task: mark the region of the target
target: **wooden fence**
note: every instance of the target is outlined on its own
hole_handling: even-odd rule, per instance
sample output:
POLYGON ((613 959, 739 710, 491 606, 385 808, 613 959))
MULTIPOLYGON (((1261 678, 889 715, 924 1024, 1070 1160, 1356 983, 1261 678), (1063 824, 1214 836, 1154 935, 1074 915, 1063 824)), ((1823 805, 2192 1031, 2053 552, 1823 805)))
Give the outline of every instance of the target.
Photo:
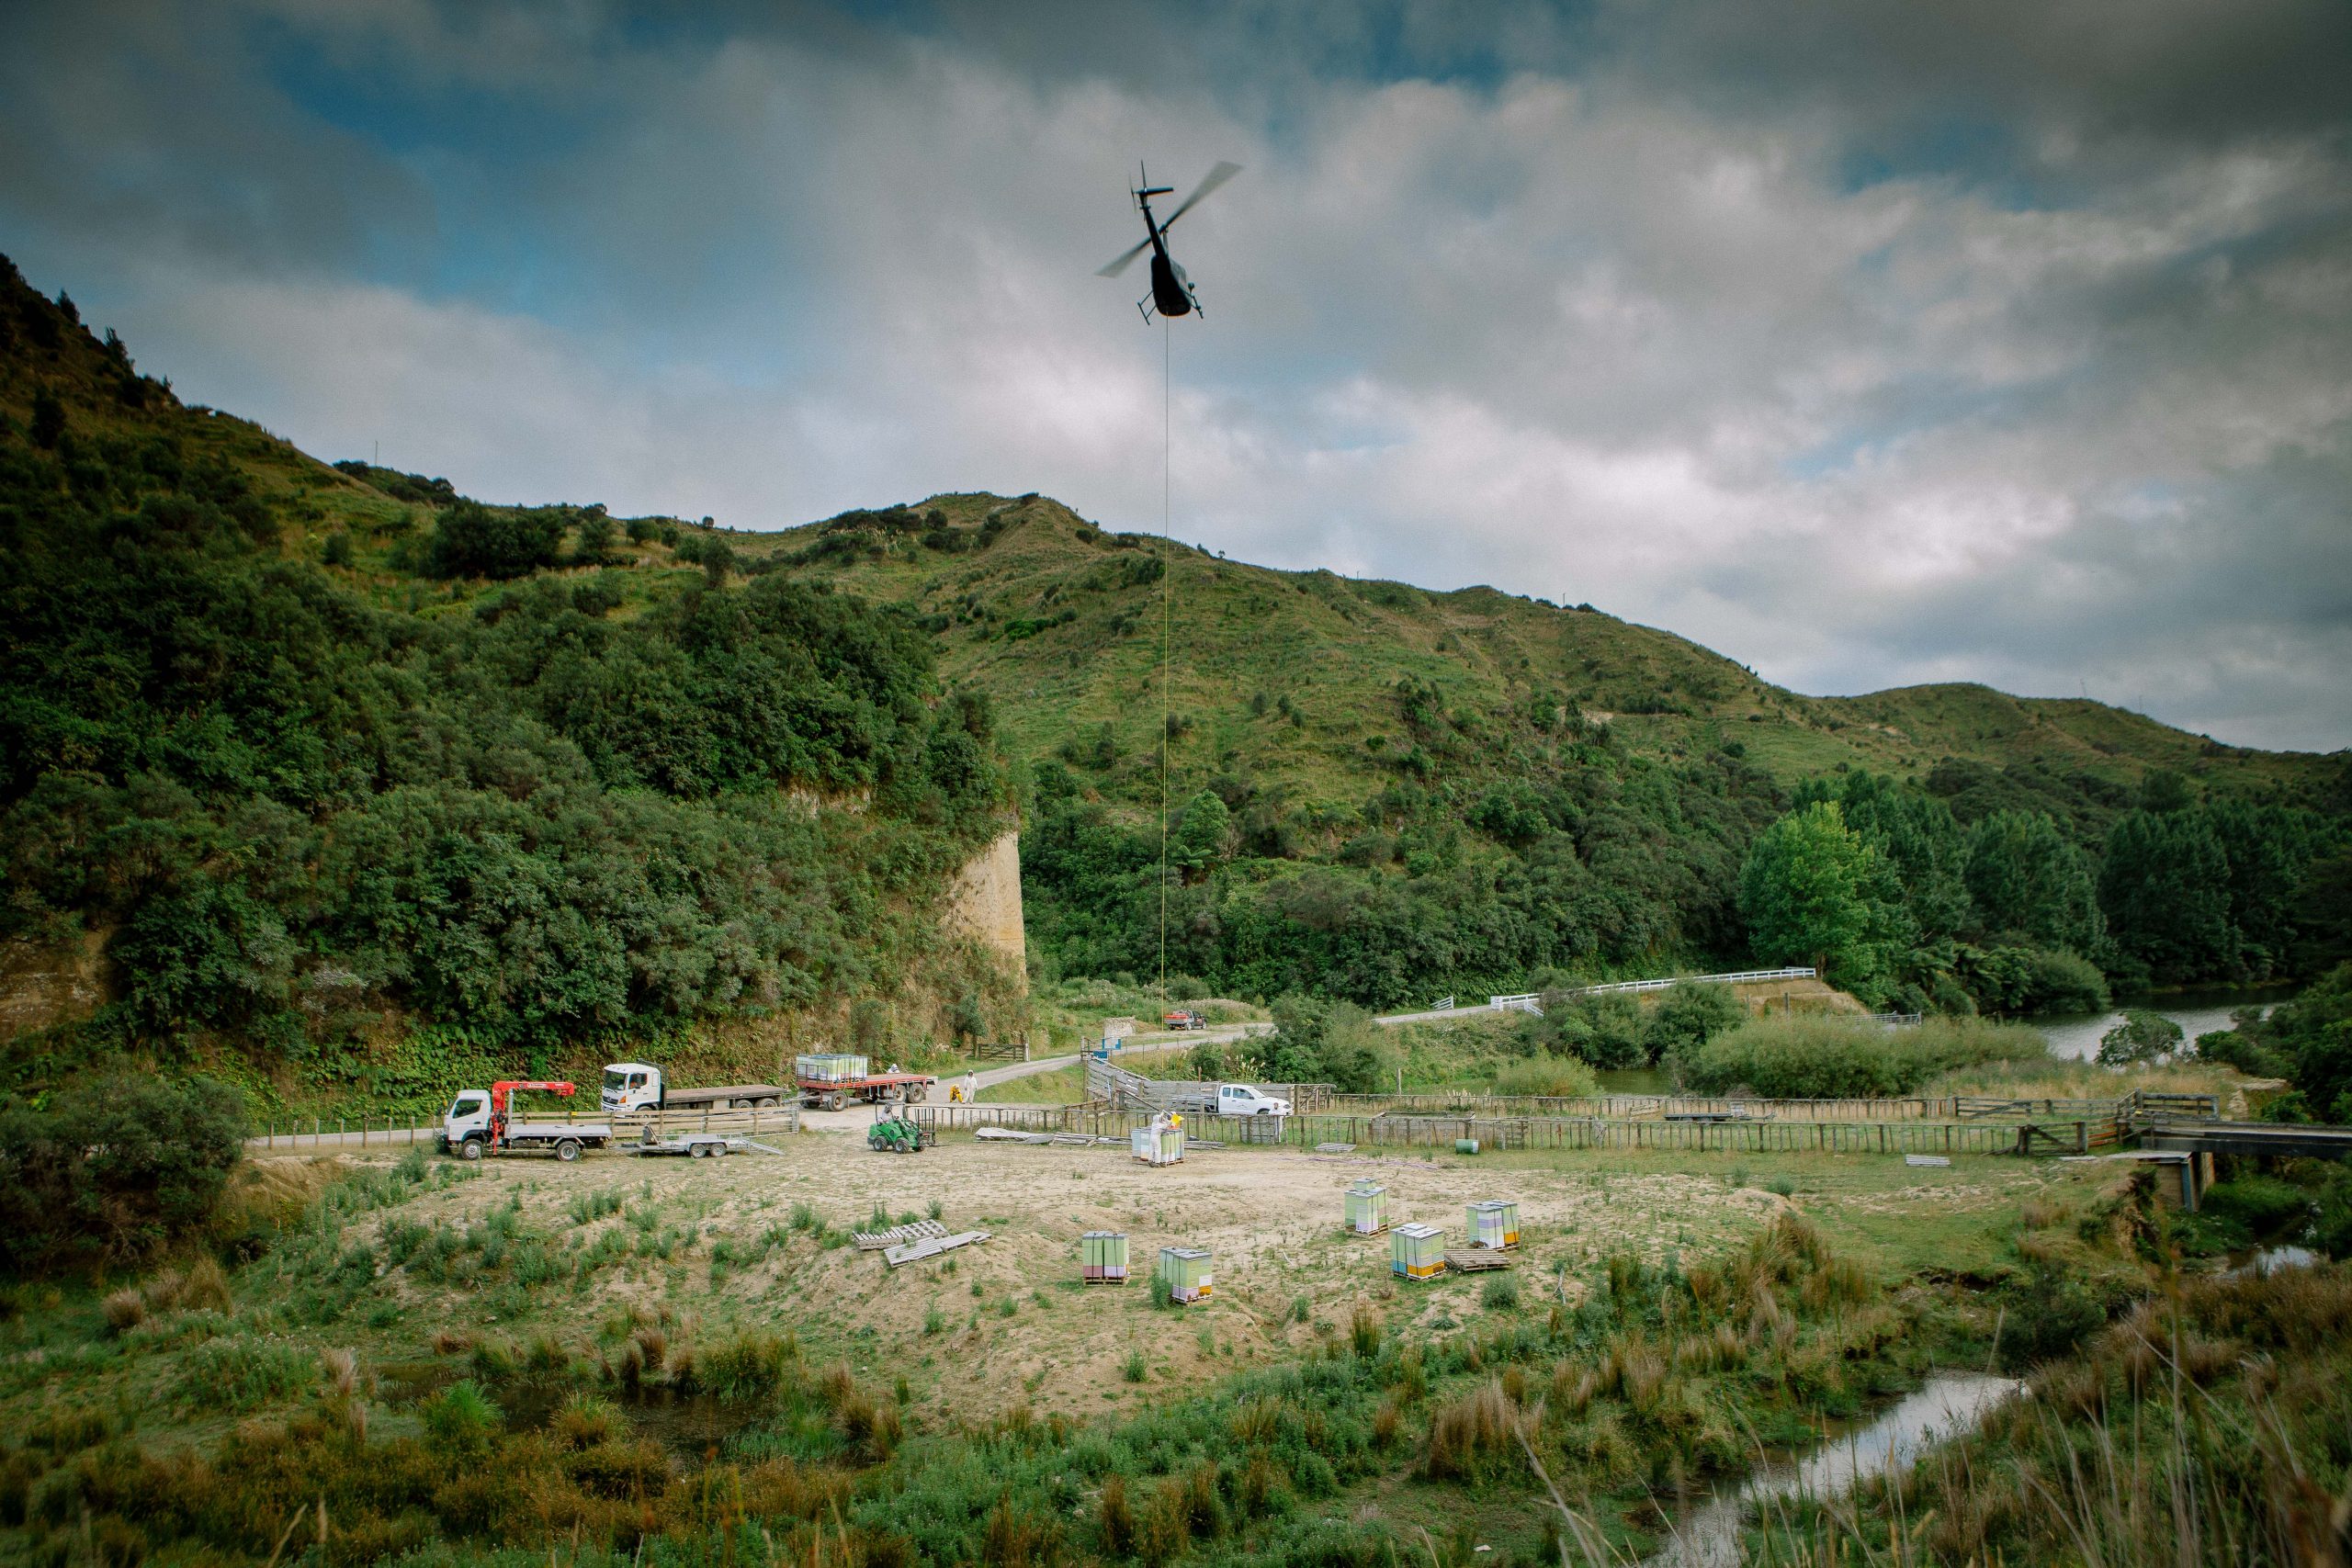
MULTIPOLYGON (((1186 1115, 1185 1127, 1193 1138, 1231 1144, 1276 1142, 1303 1148, 1342 1143, 1363 1147, 1451 1148, 1458 1139, 1474 1138, 1487 1149, 1646 1149, 1772 1152, 1988 1154, 2086 1153, 2115 1145, 2126 1128, 2114 1115, 2036 1123, 1939 1121, 1765 1120, 1715 1122, 1605 1118, 1317 1114, 1276 1119, 1186 1115)), ((1121 1141, 1151 1121, 1150 1113, 1091 1102, 1065 1107, 916 1106, 907 1113, 920 1123, 939 1131, 998 1127, 1035 1133, 1080 1133, 1121 1141)))
MULTIPOLYGON (((1334 1094, 1325 1101, 1329 1112, 1362 1116, 1380 1114, 1567 1117, 1600 1117, 1617 1120, 1660 1120, 1704 1117, 1881 1122, 1953 1119, 1964 1114, 1951 1097, 1874 1099, 1772 1100, 1750 1096, 1701 1097, 1617 1094, 1584 1097, 1497 1096, 1461 1093, 1334 1094)), ((2111 1113, 2115 1103, 2100 1101, 2098 1113, 2111 1113)))

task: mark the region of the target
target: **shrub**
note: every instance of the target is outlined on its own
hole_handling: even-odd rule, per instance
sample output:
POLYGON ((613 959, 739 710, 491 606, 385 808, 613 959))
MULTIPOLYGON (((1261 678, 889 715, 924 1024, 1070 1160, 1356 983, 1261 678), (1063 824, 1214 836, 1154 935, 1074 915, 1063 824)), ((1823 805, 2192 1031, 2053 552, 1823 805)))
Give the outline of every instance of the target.
POLYGON ((0 1112, 0 1269, 21 1274, 61 1264, 135 1261, 208 1220, 240 1155, 245 1131, 241 1096, 234 1089, 202 1078, 175 1081, 137 1074, 105 1084, 60 1091, 44 1111, 16 1104, 0 1112))
POLYGON ((2312 1213, 2314 1194, 2274 1177, 2248 1174, 2210 1186, 2201 1203, 2204 1211, 2244 1226, 2256 1236, 2270 1235, 2312 1213))
POLYGON ((1521 1292, 1518 1280, 1506 1273, 1489 1280, 1484 1288, 1481 1298, 1483 1306, 1489 1311, 1503 1312, 1516 1311, 1521 1306, 1521 1292))
POLYGON ((558 563, 564 526, 561 513, 554 509, 493 509, 467 499, 460 499, 438 513, 429 555, 431 570, 439 577, 514 578, 558 563))
POLYGON ((1974 1019, 1935 1019, 1910 1029, 1891 1029, 1867 1020, 1829 1016, 1757 1019, 1676 1059, 1688 1086, 1708 1094, 1740 1090, 1774 1098, 1872 1097, 1912 1093, 1939 1073, 1995 1062, 2021 1062, 2047 1058, 2047 1042, 2034 1030, 1974 1019))
POLYGON ((242 1412, 289 1396, 310 1386, 317 1379, 318 1364, 312 1352, 272 1338, 258 1338, 243 1334, 209 1339, 192 1348, 183 1362, 177 1391, 181 1399, 198 1406, 242 1412))
POLYGON ((1671 1052, 1688 1052, 1736 1027, 1748 1017, 1746 1010, 1729 986, 1713 983, 1676 985, 1665 992, 1644 1026, 1644 1042, 1650 1058, 1657 1059, 1671 1052))
POLYGON ((774 1336, 746 1332, 703 1354, 697 1362, 697 1376, 702 1387, 725 1402, 750 1402, 773 1396, 782 1382, 791 1354, 786 1342, 774 1336))
POLYGON ((2103 1034, 2097 1058, 2102 1066, 2114 1066, 2151 1063, 2180 1049, 2185 1037, 2181 1025, 2159 1013, 2141 1009, 2126 1011, 2123 1021, 2103 1034))
POLYGON ((1537 1058, 1507 1065, 1497 1071, 1493 1082, 1493 1092, 1498 1095, 1567 1098, 1590 1096, 1600 1093, 1600 1085, 1592 1068, 1575 1057, 1537 1058))
POLYGON ((456 1455, 476 1455, 486 1452, 503 1417, 497 1404, 471 1380, 461 1380, 425 1401, 420 1412, 427 1436, 436 1449, 456 1455))
POLYGON ((1498 1382, 1491 1379, 1469 1393, 1438 1410, 1431 1420, 1424 1469, 1433 1478, 1476 1479, 1501 1464, 1516 1462, 1520 1414, 1498 1382))

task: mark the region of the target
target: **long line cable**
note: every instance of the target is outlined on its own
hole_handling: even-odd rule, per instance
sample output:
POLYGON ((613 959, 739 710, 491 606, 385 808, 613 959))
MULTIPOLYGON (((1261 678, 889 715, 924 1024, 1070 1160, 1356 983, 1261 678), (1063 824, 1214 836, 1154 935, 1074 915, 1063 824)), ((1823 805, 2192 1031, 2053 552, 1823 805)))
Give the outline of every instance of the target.
POLYGON ((1162 700, 1159 900, 1159 987, 1163 1004, 1167 998, 1168 843, 1170 807, 1170 640, 1172 565, 1172 333, 1168 318, 1163 317, 1163 550, 1161 580, 1161 691, 1162 700))

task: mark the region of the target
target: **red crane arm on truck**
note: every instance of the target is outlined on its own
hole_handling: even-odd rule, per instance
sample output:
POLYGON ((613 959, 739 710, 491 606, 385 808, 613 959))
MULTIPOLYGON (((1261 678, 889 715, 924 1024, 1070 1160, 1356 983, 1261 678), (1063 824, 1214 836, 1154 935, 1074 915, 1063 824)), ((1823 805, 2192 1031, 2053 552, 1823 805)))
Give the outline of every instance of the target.
POLYGON ((509 1122, 508 1106, 511 1095, 519 1090, 541 1090, 570 1098, 576 1093, 576 1085, 568 1081, 538 1080, 502 1080, 492 1083, 490 1089, 492 1112, 490 1131, 493 1144, 502 1143, 505 1137, 509 1122))

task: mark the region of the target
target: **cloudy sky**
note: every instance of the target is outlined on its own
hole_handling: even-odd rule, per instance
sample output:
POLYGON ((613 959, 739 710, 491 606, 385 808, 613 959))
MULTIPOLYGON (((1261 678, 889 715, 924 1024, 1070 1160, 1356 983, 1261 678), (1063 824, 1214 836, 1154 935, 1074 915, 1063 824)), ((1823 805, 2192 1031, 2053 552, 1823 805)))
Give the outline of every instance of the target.
POLYGON ((652 7, 379 0, 17 0, 0 28, 0 251, 128 338, 143 368, 332 457, 370 454, 498 500, 572 499, 765 528, 946 490, 1045 491, 1114 527, 1159 528, 1162 348, 1173 353, 1174 534, 1245 559, 1577 600, 1686 634, 1808 693, 1952 679, 2111 700, 2238 743, 2330 750, 2352 744, 2352 8, 2338 0, 2041 0, 1333 5, 924 4, 652 7), (1222 158, 1247 168, 1176 231, 1207 313, 1163 336, 1134 310, 1145 278, 1091 276, 1140 234, 1125 191, 1138 160, 1182 188, 1222 158))

